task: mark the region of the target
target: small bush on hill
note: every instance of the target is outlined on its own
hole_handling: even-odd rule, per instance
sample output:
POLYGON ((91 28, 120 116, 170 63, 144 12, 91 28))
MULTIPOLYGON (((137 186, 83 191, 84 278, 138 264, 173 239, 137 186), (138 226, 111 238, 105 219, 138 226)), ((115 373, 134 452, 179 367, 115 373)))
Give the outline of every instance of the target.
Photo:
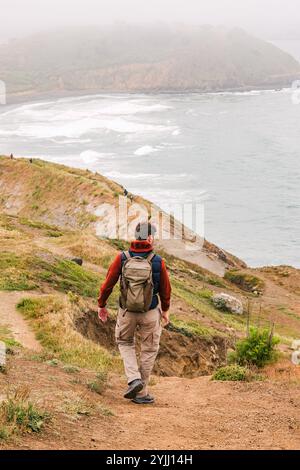
POLYGON ((226 271, 224 278, 233 283, 242 289, 249 292, 254 292, 261 293, 264 287, 264 281, 257 277, 250 274, 234 270, 226 271))
POLYGON ((262 367, 268 363, 276 359, 276 353, 275 346, 279 343, 279 339, 272 336, 268 330, 261 330, 257 328, 251 328, 250 331, 249 337, 246 338, 237 342, 235 352, 231 354, 231 361, 233 361, 240 365, 254 365, 258 367, 262 367))
POLYGON ((226 381, 245 381, 249 379, 249 372, 247 368, 242 366, 236 365, 229 365, 220 368, 215 372, 212 378, 213 380, 226 381))

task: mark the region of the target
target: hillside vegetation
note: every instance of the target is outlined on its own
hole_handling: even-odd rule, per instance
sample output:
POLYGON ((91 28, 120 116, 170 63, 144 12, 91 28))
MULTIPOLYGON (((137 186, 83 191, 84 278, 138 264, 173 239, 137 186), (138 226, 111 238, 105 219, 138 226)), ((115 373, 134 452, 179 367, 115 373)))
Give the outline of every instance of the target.
POLYGON ((300 76, 300 64, 289 55, 269 43, 254 37, 239 29, 229 30, 221 27, 201 26, 197 27, 145 26, 141 27, 118 24, 112 27, 76 29, 35 35, 24 39, 16 39, 0 46, 0 60, 1 80, 6 82, 9 95, 25 96, 29 97, 44 94, 108 91, 120 92, 197 91, 201 92, 240 89, 264 88, 290 85, 291 81, 300 76))
MULTIPOLYGON (((82 298, 95 300, 99 286, 110 263, 119 249, 127 249, 127 241, 98 238, 96 234, 97 221, 102 218, 96 215, 94 210, 102 203, 118 204, 118 197, 122 192, 122 187, 98 174, 85 170, 74 169, 38 160, 14 159, 0 156, 0 164, 1 258, 0 286, 5 290, 30 290, 47 288, 65 293, 72 292, 82 298), (84 266, 80 267, 69 261, 74 256, 83 258, 84 266)), ((299 270, 289 267, 250 269, 241 261, 228 253, 224 262, 225 276, 221 277, 196 264, 172 255, 172 240, 165 242, 163 249, 158 239, 157 248, 166 259, 173 283, 173 291, 182 308, 192 321, 196 320, 205 327, 211 327, 214 332, 226 332, 226 328, 244 331, 245 317, 225 315, 214 307, 210 299, 214 292, 226 292, 238 296, 246 307, 249 302, 253 318, 261 317, 261 321, 267 322, 271 319, 285 336, 300 334, 299 309, 299 270)), ((217 258, 219 248, 206 242, 203 248, 207 255, 217 258)), ((151 203, 135 195, 133 202, 140 202, 149 207, 151 203)), ((110 303, 116 309, 117 294, 110 303)), ((182 310, 178 306, 177 315, 182 310)))
MULTIPOLYGON (((0 158, 0 341, 5 341, 10 353, 5 373, 0 373, 0 402, 5 399, 0 410, 0 447, 61 448, 134 448, 138 445, 129 424, 136 416, 130 405, 122 400, 122 364, 114 342, 114 328, 117 309, 118 287, 109 300, 110 319, 102 326, 97 319, 97 292, 110 263, 118 251, 128 246, 127 241, 98 238, 95 231, 96 217, 91 209, 102 201, 117 204, 117 196, 123 188, 99 175, 37 160, 0 158), (21 408, 23 417, 20 423, 8 421, 7 406, 14 411, 21 408), (75 256, 84 259, 82 268, 72 261, 75 256), (115 432, 121 433, 118 441, 112 437, 115 432)), ((225 443, 218 432, 219 415, 208 397, 213 396, 219 403, 231 401, 229 385, 211 382, 205 377, 227 363, 227 354, 244 338, 249 327, 269 328, 274 322, 276 338, 280 343, 281 364, 263 371, 264 381, 254 382, 258 373, 235 366, 223 370, 216 376, 222 380, 247 381, 244 398, 239 398, 241 409, 234 409, 237 397, 232 396, 232 411, 236 427, 243 414, 247 417, 243 426, 256 426, 256 419, 247 403, 250 399, 258 407, 263 395, 276 402, 280 392, 282 405, 278 422, 267 410, 261 419, 272 427, 272 432, 283 445, 297 446, 296 431, 299 425, 296 416, 298 401, 291 405, 288 396, 297 395, 299 377, 289 360, 291 342, 300 337, 300 271, 288 266, 251 269, 231 255, 224 262, 225 276, 218 276, 199 265, 179 258, 158 245, 158 250, 166 260, 170 274, 173 290, 170 327, 163 332, 160 350, 151 384, 161 404, 150 411, 151 430, 159 422, 177 429, 181 425, 184 436, 190 436, 185 448, 216 442, 217 447, 235 447, 240 441, 235 434, 225 443), (227 293, 239 299, 244 307, 244 314, 239 316, 217 308, 211 299, 215 293, 227 293), (205 441, 193 431, 208 418, 205 441), (208 422, 217 427, 215 436, 210 435, 208 422), (179 403, 186 404, 186 409, 178 413, 179 403), (197 415, 206 409, 211 411, 209 416, 197 415), (163 420, 168 406, 170 422, 163 420), (285 429, 290 441, 286 441, 281 429, 285 429), (203 407, 198 400, 207 400, 207 407, 203 407), (189 390, 189 402, 185 397, 183 390, 189 390), (295 387, 285 392, 287 383, 295 387), (179 423, 182 415, 186 421, 179 423), (281 383, 277 386, 278 373, 281 383)), ((154 437, 142 445, 162 448, 168 444, 164 439, 158 443, 154 437)), ((138 432, 146 438, 150 436, 146 422, 141 421, 138 432)), ((206 242, 206 256, 221 250, 206 242)), ((256 437, 251 445, 247 431, 244 446, 260 445, 256 437)), ((180 446, 180 436, 174 436, 174 445, 180 446)), ((275 445, 267 437, 264 443, 271 448, 275 445)), ((224 419, 231 420, 226 410, 221 412, 224 419)), ((150 203, 134 196, 134 200, 150 203)))

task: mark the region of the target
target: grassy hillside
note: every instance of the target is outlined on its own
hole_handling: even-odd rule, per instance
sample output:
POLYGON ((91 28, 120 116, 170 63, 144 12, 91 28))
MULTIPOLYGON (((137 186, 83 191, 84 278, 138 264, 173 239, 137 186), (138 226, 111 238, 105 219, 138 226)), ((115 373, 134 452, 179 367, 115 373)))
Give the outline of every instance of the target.
MULTIPOLYGON (((119 249, 127 249, 127 241, 103 239, 96 236, 95 226, 97 218, 92 210, 105 201, 116 205, 123 188, 98 174, 35 160, 31 164, 26 160, 11 160, 5 157, 0 157, 1 257, 0 289, 12 290, 71 293, 85 300, 95 302, 99 286, 110 263, 119 249), (82 268, 69 261, 75 255, 83 258, 85 264, 82 268)), ((229 337, 233 334, 241 334, 245 329, 246 317, 225 314, 214 307, 211 298, 214 293, 225 292, 237 296, 250 311, 252 321, 264 324, 275 321, 278 332, 284 336, 296 337, 300 334, 299 299, 299 271, 290 267, 251 269, 229 254, 225 277, 220 277, 198 265, 176 257, 158 244, 157 249, 167 261, 173 285, 174 299, 172 311, 175 325, 207 336, 220 335, 229 337)), ((208 255, 215 254, 217 247, 206 243, 209 247, 208 255)), ((115 311, 117 292, 109 303, 115 311)), ((134 202, 150 203, 135 196, 134 202)))
POLYGON ((33 96, 41 93, 111 91, 215 91, 219 90, 290 85, 291 80, 300 76, 300 66, 291 56, 272 45, 254 37, 239 29, 229 30, 223 28, 206 26, 190 28, 165 26, 147 27, 132 27, 120 24, 114 27, 90 28, 54 32, 37 35, 21 40, 17 39, 0 47, 0 59, 1 79, 7 83, 8 94, 15 94, 33 96))
MULTIPOLYGON (((221 412, 214 410, 214 403, 223 403, 221 415, 231 422, 236 413, 234 425, 249 427, 257 429, 257 418, 251 414, 250 400, 255 408, 271 400, 282 403, 280 422, 273 419, 274 402, 263 418, 280 441, 281 428, 287 429, 288 445, 297 446, 292 432, 297 426, 296 412, 299 374, 289 361, 289 347, 293 339, 300 338, 300 270, 285 266, 250 269, 229 254, 225 277, 219 276, 194 263, 179 258, 159 247, 158 251, 165 258, 170 274, 173 291, 170 328, 164 330, 151 384, 158 393, 160 405, 152 410, 145 423, 121 398, 124 385, 121 362, 114 340, 114 332, 118 293, 117 287, 108 303, 110 318, 104 326, 97 319, 97 292, 110 263, 120 249, 127 249, 127 241, 102 239, 95 234, 95 217, 89 208, 102 202, 116 202, 121 187, 99 175, 41 161, 12 160, 0 157, 0 340, 6 343, 9 353, 7 367, 0 371, 0 384, 4 393, 0 397, 0 447, 63 448, 137 448, 136 437, 131 433, 130 420, 141 422, 140 434, 147 436, 147 422, 153 430, 157 424, 169 427, 169 421, 164 419, 167 408, 172 427, 182 426, 186 446, 199 448, 199 428, 194 438, 193 429, 209 419, 218 438, 218 446, 225 446, 218 432, 221 412), (234 386, 213 383, 204 378, 226 363, 227 352, 235 347, 237 339, 244 338, 249 325, 269 328, 272 323, 280 340, 281 364, 264 369, 264 381, 234 386), (236 315, 216 308, 212 300, 213 294, 221 292, 232 295, 243 303, 244 315, 236 315), (72 261, 72 257, 82 257, 82 268, 72 261), (207 410, 207 416, 198 416, 199 410, 207 410), (114 435, 119 431, 121 438, 116 441, 114 435)), ((142 446, 165 447, 168 443, 151 440, 142 446)), ((207 254, 216 254, 218 248, 207 243, 207 254)), ((174 435, 172 443, 181 448, 180 437, 174 435)), ((228 447, 237 445, 232 431, 232 441, 227 443, 228 447)), ((207 430, 209 443, 214 439, 207 430)), ((237 370, 243 376, 243 367, 237 370)))
MULTIPOLYGON (((91 229, 95 234, 98 222, 104 219, 97 215, 97 209, 103 204, 118 206, 119 196, 123 194, 123 187, 97 173, 93 173, 88 170, 75 169, 34 159, 31 165, 28 160, 21 159, 13 160, 0 156, 0 206, 7 214, 16 215, 36 221, 69 229, 91 229)), ((181 240, 165 240, 161 237, 159 244, 169 253, 179 253, 187 259, 199 259, 204 267, 208 267, 216 273, 223 273, 225 266, 237 267, 245 265, 242 261, 205 240, 203 250, 202 245, 203 240, 199 240, 199 251, 190 253, 184 250, 181 240)), ((150 202, 138 196, 133 195, 133 202, 145 206, 150 214, 150 202)), ((171 219, 171 228, 175 233, 182 234, 182 225, 171 219)), ((193 239, 195 235, 185 228, 183 237, 187 241, 193 239)), ((133 216, 127 222, 131 222, 133 216)))

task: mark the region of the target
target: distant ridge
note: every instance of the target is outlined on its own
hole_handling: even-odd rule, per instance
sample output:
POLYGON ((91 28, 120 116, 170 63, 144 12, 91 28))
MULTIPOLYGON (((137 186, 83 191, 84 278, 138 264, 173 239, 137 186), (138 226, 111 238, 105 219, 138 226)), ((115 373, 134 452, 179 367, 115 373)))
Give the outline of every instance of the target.
POLYGON ((300 78, 300 65, 295 59, 272 44, 252 36, 242 30, 208 26, 190 27, 151 26, 141 27, 120 24, 112 27, 73 29, 36 35, 23 39, 16 39, 0 46, 0 79, 6 83, 9 97, 20 97, 52 96, 106 91, 111 92, 189 92, 194 91, 205 92, 229 90, 244 90, 288 86, 293 79, 300 78))

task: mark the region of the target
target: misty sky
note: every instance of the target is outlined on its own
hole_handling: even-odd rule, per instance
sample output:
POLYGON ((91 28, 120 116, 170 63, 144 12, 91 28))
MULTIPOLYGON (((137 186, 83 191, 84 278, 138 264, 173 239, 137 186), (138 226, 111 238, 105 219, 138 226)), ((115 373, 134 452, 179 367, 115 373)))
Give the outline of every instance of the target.
POLYGON ((0 39, 5 39, 35 32, 50 30, 58 27, 110 23, 121 21, 129 23, 137 22, 141 23, 162 21, 171 23, 180 22, 198 24, 223 24, 229 26, 238 26, 266 38, 273 39, 287 39, 300 38, 300 0, 0 0, 0 14, 1 22, 0 39))

